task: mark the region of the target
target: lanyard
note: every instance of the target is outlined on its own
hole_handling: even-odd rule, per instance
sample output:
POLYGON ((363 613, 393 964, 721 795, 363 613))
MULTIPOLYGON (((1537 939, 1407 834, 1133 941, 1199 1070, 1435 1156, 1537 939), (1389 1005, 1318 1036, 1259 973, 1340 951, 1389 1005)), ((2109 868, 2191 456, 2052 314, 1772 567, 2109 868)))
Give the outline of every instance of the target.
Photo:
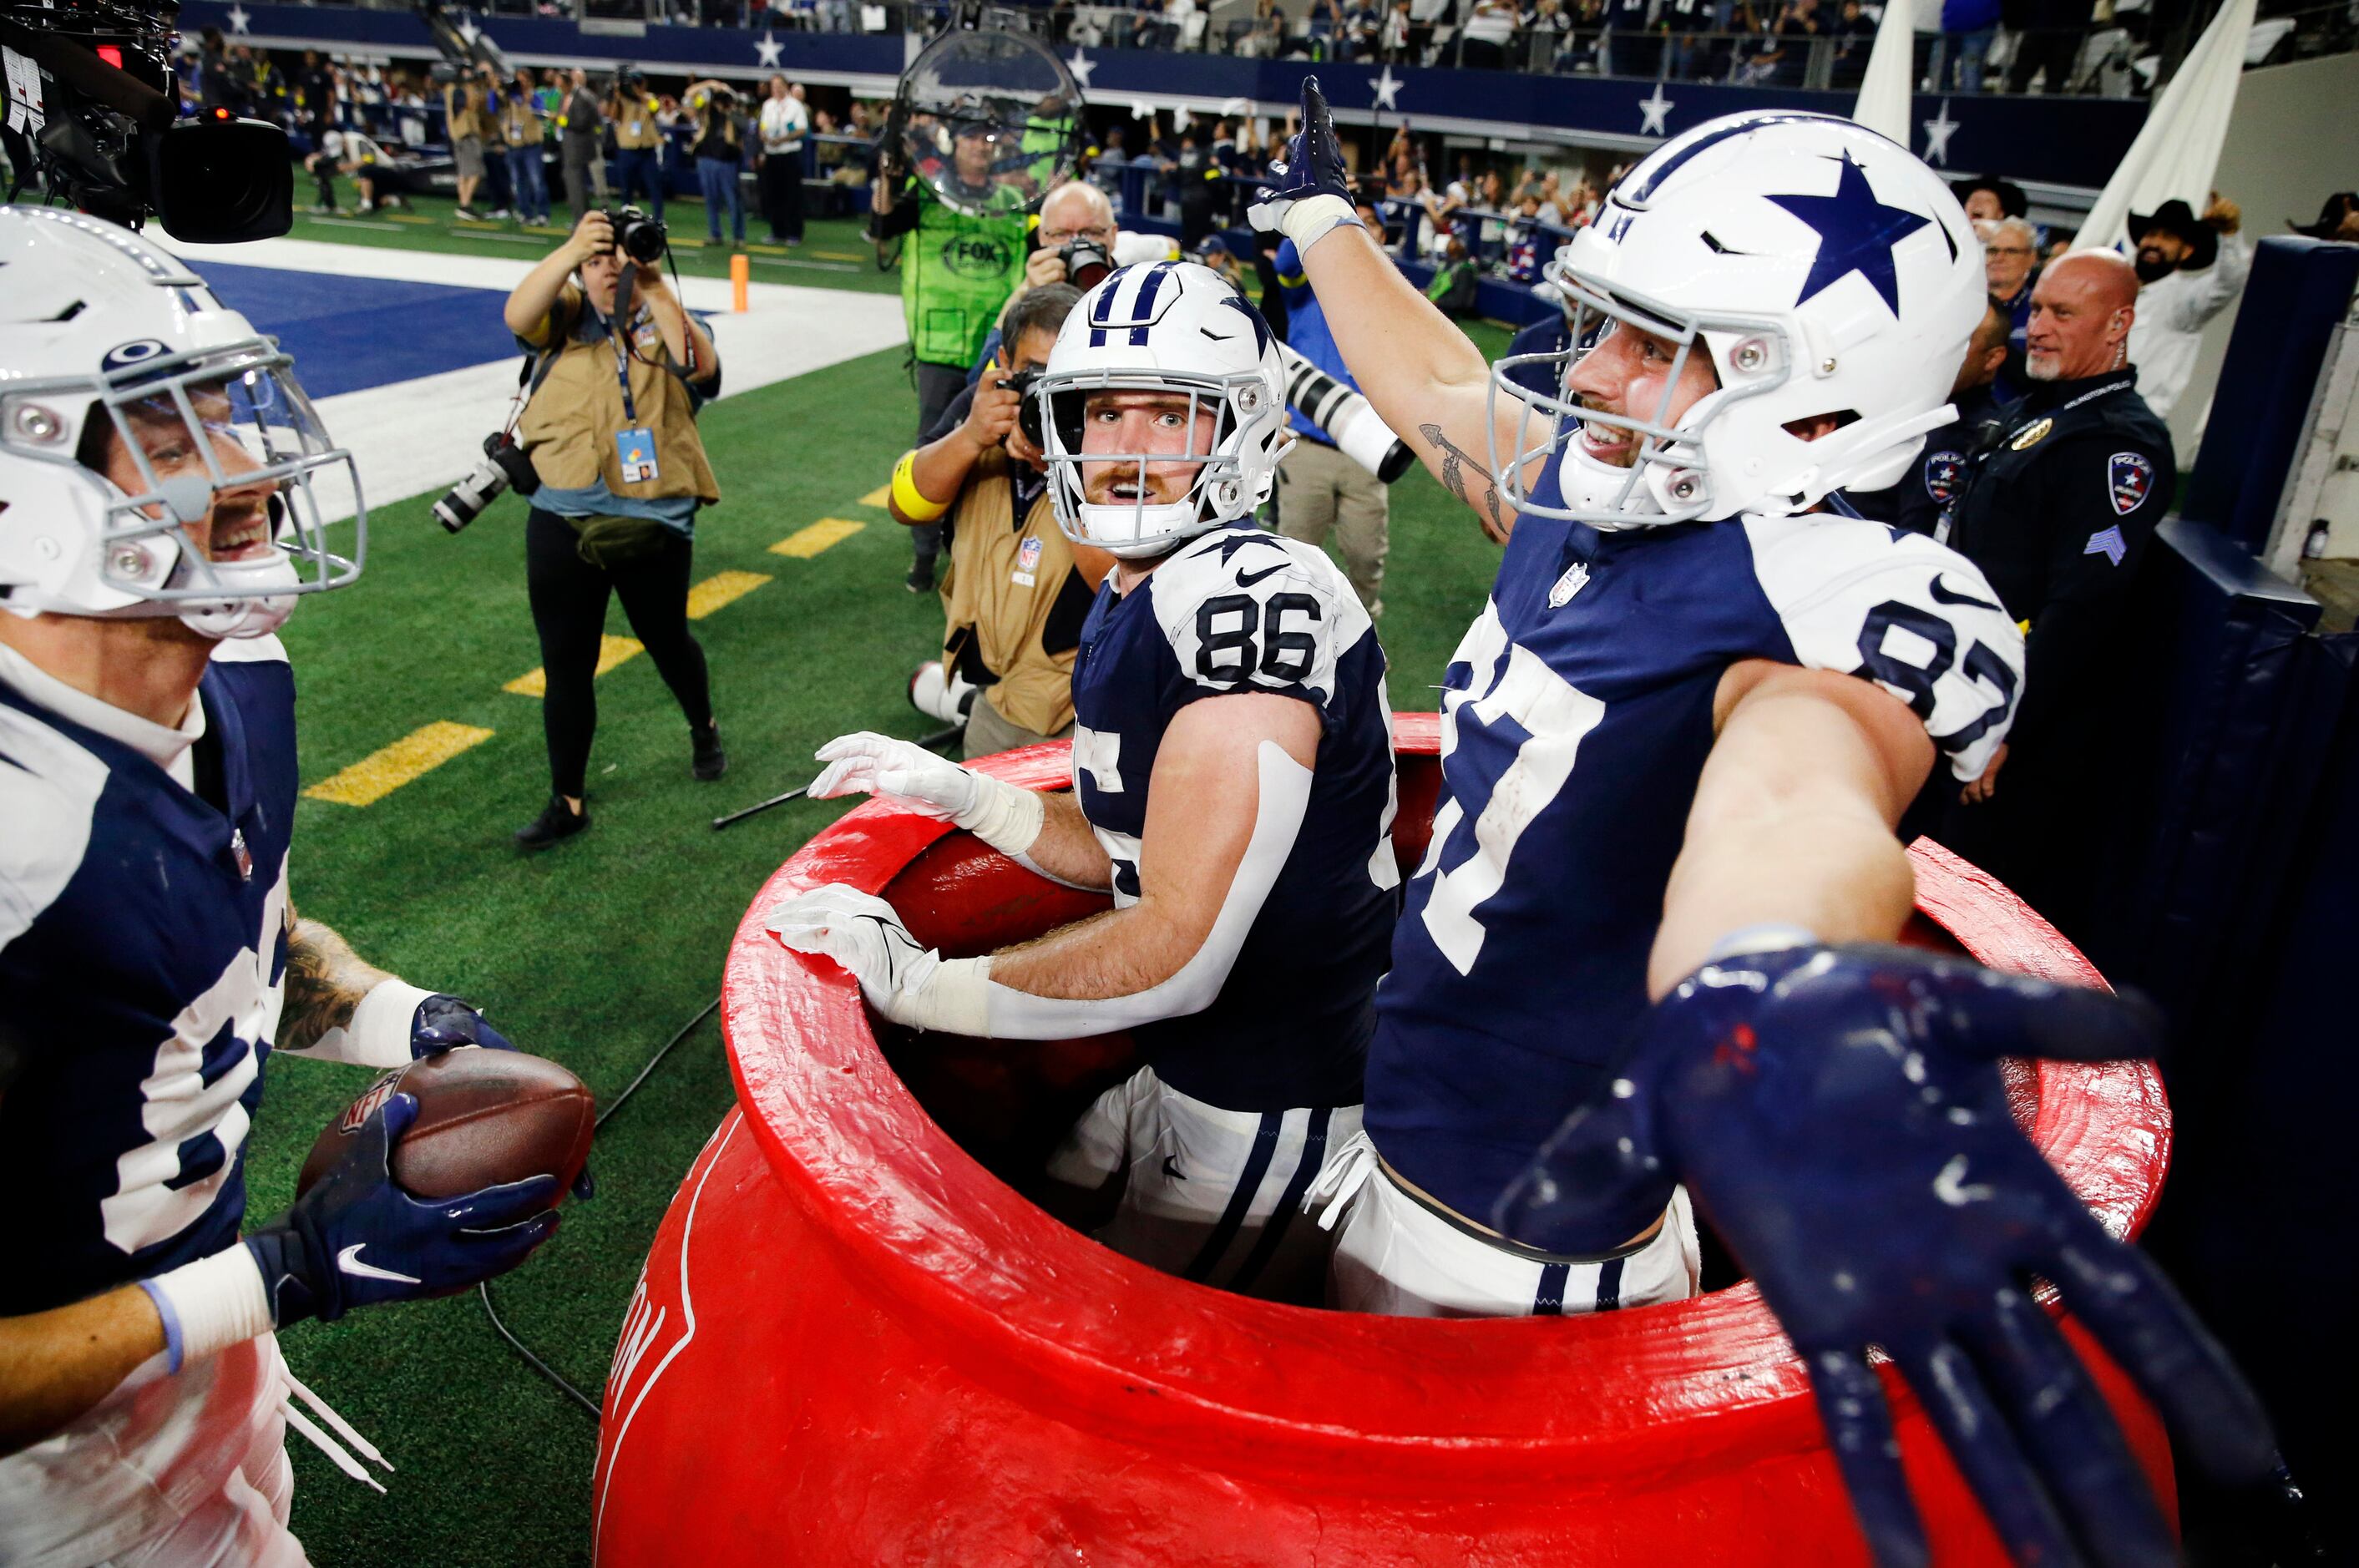
POLYGON ((634 398, 628 378, 630 354, 626 335, 628 332, 633 304, 631 285, 635 278, 632 269, 626 266, 618 283, 614 314, 608 321, 609 334, 614 352, 617 379, 625 412, 626 428, 635 428, 638 424, 634 398))

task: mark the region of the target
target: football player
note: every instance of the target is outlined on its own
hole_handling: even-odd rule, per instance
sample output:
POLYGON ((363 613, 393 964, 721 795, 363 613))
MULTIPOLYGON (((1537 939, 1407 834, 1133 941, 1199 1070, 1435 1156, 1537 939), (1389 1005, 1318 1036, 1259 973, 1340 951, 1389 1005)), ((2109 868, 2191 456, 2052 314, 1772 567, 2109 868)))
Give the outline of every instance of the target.
POLYGON ((1112 892, 1114 909, 1016 949, 946 963, 916 944, 882 900, 832 887, 797 898, 769 917, 788 946, 839 958, 881 1013, 904 1023, 984 1038, 1052 1039, 1131 1029, 1147 1064, 1086 1112, 1052 1163, 1051 1176, 1086 1191, 1126 1181, 1104 1239, 1126 1254, 1183 1276, 1277 1299, 1317 1299, 1324 1249, 1299 1203, 1328 1156, 1358 1129, 1362 1062, 1397 899, 1391 743, 1382 653, 1356 594, 1326 555, 1254 524, 1286 445, 1282 367, 1266 321, 1234 289, 1201 264, 1161 262, 1116 271, 1074 306, 1027 408, 1028 431, 1045 453, 1060 524, 1072 539, 1118 558, 1080 635, 1071 794, 1022 790, 880 735, 850 735, 824 746, 816 798, 875 790, 952 821, 1053 879, 1112 892))
POLYGON ((368 968, 330 929, 294 914, 287 870, 298 783, 291 672, 275 633, 300 594, 351 583, 360 566, 330 551, 311 487, 322 472, 349 471, 278 352, 173 258, 112 225, 60 209, 0 210, 0 1181, 17 1195, 16 1262, 0 1274, 0 1562, 298 1564, 282 1433, 291 1421, 358 1477, 367 1474, 288 1401, 291 1390, 370 1458, 375 1453, 286 1373, 273 1331, 375 1302, 446 1293, 515 1266, 556 1225, 548 1179, 429 1204, 411 1200, 387 1176, 386 1149, 417 1112, 405 1094, 373 1111, 348 1154, 277 1220, 247 1227, 243 1148, 273 1050, 383 1067, 455 1047, 506 1043, 464 1004, 368 968))
POLYGON ((1614 1309, 1695 1289, 1690 1188, 1802 1350, 1873 1548, 1890 1563, 1924 1555, 1866 1345, 1897 1358, 2009 1545, 2028 1561, 2168 1561, 2172 1539, 2107 1411, 2027 1288, 2046 1274, 2213 1462, 2265 1474, 2269 1442, 2250 1398, 2148 1264, 2107 1236, 2014 1127, 1995 1071, 1996 1054, 2132 1055, 2148 1038, 2127 1005, 1889 948, 1912 908, 1912 873, 1892 827, 1937 760, 1973 779, 2003 738, 2021 685, 2023 640, 1976 569, 1935 542, 1849 516, 1834 492, 1893 484, 1935 426, 1984 300, 1977 245, 1953 196, 1908 151, 1848 121, 1788 112, 1737 114, 1691 129, 1640 161, 1548 271, 1575 320, 1539 391, 1516 386, 1416 292, 1353 216, 1331 120, 1311 82, 1299 134, 1253 218, 1295 241, 1362 388, 1442 484, 1510 539, 1491 599, 1443 676, 1443 782, 1430 851, 1409 887, 1369 1058, 1364 1139, 1329 1168, 1323 1223, 1341 1221, 1332 1290, 1340 1305, 1402 1313, 1506 1315, 1614 1309))

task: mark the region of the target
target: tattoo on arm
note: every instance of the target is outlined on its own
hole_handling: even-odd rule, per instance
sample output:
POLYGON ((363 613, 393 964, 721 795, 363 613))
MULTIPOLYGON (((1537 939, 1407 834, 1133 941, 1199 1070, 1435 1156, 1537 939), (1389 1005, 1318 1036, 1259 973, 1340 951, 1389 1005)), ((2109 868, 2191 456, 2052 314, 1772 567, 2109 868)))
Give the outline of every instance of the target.
POLYGON ((314 1046, 328 1030, 350 1025, 354 1009, 369 991, 390 975, 363 962, 338 933, 316 920, 298 918, 290 908, 288 917, 288 942, 285 978, 285 999, 275 1044, 280 1050, 305 1050, 314 1046))
POLYGON ((1419 426, 1419 433, 1431 448, 1444 456, 1440 482, 1455 496, 1481 515, 1487 514, 1487 527, 1496 539, 1505 539, 1510 528, 1504 515, 1496 485, 1489 479, 1486 467, 1447 439, 1440 424, 1426 423, 1419 426), (1484 475, 1480 502, 1469 493, 1467 468, 1484 475))

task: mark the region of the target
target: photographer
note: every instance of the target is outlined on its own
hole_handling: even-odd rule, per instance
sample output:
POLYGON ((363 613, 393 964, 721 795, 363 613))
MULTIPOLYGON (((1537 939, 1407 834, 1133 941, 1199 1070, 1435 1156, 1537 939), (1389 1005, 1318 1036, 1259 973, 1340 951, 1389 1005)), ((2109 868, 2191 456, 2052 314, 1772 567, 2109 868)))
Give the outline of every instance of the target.
MULTIPOLYGON (((596 714, 593 680, 610 591, 619 595, 629 622, 690 723, 694 777, 720 779, 727 764, 712 718, 704 656, 686 626, 694 514, 720 497, 693 420, 701 401, 717 388, 719 362, 711 339, 668 289, 658 267, 660 249, 636 261, 618 251, 614 215, 593 211, 582 218, 571 239, 538 265, 510 294, 503 318, 522 344, 539 354, 534 391, 519 422, 518 441, 540 480, 527 528, 527 584, 546 674, 544 715, 554 795, 541 815, 515 835, 527 851, 543 848, 586 828, 584 781, 596 714)), ((625 231, 647 222, 625 209, 625 231)))
POLYGON ((614 126, 616 146, 614 160, 618 200, 627 204, 646 196, 658 223, 663 223, 667 185, 660 161, 663 135, 658 101, 648 93, 645 75, 632 67, 620 71, 605 102, 605 114, 614 126))
POLYGON ((1055 519, 1039 450, 1019 426, 1024 387, 1046 364, 1060 327, 1081 295, 1071 284, 1050 282, 1027 291, 1009 308, 1004 345, 980 382, 951 403, 932 441, 900 459, 891 478, 889 508, 897 520, 914 528, 940 525, 948 540, 951 565, 941 590, 948 620, 941 660, 945 673, 980 689, 967 714, 963 754, 971 758, 1065 735, 1073 723, 1071 681, 1081 633, 1097 588, 1114 563, 1105 551, 1069 542, 1055 519))
POLYGON ((744 161, 746 139, 734 90, 719 81, 703 81, 690 86, 685 100, 696 124, 692 150, 707 215, 709 244, 721 243, 721 212, 725 204, 731 221, 733 243, 741 245, 745 243, 745 215, 739 177, 744 161))
POLYGON ((456 176, 456 218, 473 222, 478 215, 473 209, 478 187, 485 176, 485 140, 494 128, 482 85, 472 72, 455 76, 443 86, 443 103, 456 176))

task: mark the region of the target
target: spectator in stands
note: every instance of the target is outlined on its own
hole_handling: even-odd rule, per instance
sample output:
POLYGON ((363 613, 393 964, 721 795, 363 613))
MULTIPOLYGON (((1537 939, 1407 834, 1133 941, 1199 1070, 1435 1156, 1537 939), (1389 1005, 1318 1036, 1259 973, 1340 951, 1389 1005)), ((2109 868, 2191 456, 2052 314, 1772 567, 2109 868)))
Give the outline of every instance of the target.
POLYGON ((720 245, 723 211, 729 214, 733 243, 742 245, 745 239, 745 216, 740 178, 748 145, 735 90, 715 79, 692 83, 687 90, 684 102, 696 125, 691 149, 708 219, 708 243, 720 245))
POLYGON ((1814 42, 1825 30, 1817 13, 1817 0, 1788 0, 1770 30, 1771 46, 1755 59, 1753 80, 1781 87, 1800 87, 1806 84, 1814 42))
POLYGON ((1951 187, 1971 221, 1993 223, 2003 217, 2028 218, 2028 194, 2015 181, 1986 175, 1955 180, 1951 187))
POLYGON ((1249 295, 1246 277, 1243 264, 1221 234, 1207 235, 1194 254, 1193 259, 1215 271, 1242 294, 1249 295))
POLYGON ((603 107, 615 133, 615 181, 620 200, 626 203, 644 199, 658 223, 663 219, 667 186, 662 165, 664 136, 660 102, 648 93, 645 77, 635 69, 620 71, 603 107))
POLYGON ((2110 253, 2076 253, 2045 269, 2037 287, 2027 354, 2034 391, 2007 415, 2000 439, 1987 443, 1955 502, 1949 543, 1980 568, 2009 615, 2028 624, 2022 695, 2008 735, 1980 779, 1963 787, 1936 836, 2000 879, 2073 939, 2085 942, 2087 900, 2096 875, 2091 823, 2114 811, 2109 769, 2135 706, 2122 700, 2155 651, 2152 633, 2127 622, 2130 589, 2153 532, 2171 504, 2177 474, 2169 432, 2141 397, 2129 350, 2139 286, 2131 264, 2110 253))
POLYGON ((603 199, 602 137, 603 116, 598 95, 590 89, 588 71, 577 67, 571 71, 568 92, 558 116, 562 177, 568 202, 576 225, 603 199))
POLYGON ((804 232, 802 181, 805 141, 810 130, 810 116, 799 83, 790 87, 782 75, 772 75, 758 117, 759 157, 756 163, 762 208, 771 242, 795 247, 802 243, 804 232))
POLYGON ((1657 75, 1662 43, 1652 33, 1651 0, 1605 0, 1601 17, 1603 32, 1599 45, 1602 74, 1645 78, 1657 75))
POLYGON ((2007 92, 2024 94, 2036 76, 2041 80, 2045 95, 2063 95, 2070 90, 2071 71, 2092 17, 2092 0, 2001 0, 2002 18, 2018 36, 2007 82, 2007 92))
POLYGON ((1411 21, 1410 0, 1393 0, 1390 9, 1385 14, 1378 39, 1378 47, 1382 60, 1387 63, 1414 63, 1410 49, 1411 21))
POLYGON ((516 219, 522 225, 548 224, 551 220, 544 158, 544 128, 530 70, 519 67, 507 91, 498 96, 496 116, 506 146, 516 219))
POLYGON ((1520 14, 1517 26, 1527 43, 1526 68, 1537 71, 1551 71, 1559 69, 1561 58, 1572 37, 1573 16, 1561 0, 1537 0, 1520 14))
POLYGON ((1439 265, 1426 290, 1427 297, 1439 310, 1454 320, 1474 313, 1479 286, 1477 274, 1463 240, 1452 231, 1438 243, 1439 265))
POLYGON ((443 107, 452 153, 457 190, 456 218, 472 221, 478 217, 473 206, 485 172, 484 153, 485 136, 491 126, 482 86, 472 70, 453 76, 442 90, 443 107))
MULTIPOLYGON (((1956 91, 1972 94, 1983 92, 1984 63, 2001 17, 2001 0, 1943 0, 1940 8, 1940 36, 1936 39, 1930 71, 1932 91, 1949 91, 1946 78, 1953 63, 1956 91)), ((2018 212, 1995 215, 2022 216, 2018 212)))
POLYGON ((1508 47, 1513 38, 1516 17, 1515 0, 1467 0, 1468 7, 1461 28, 1460 64, 1470 69, 1498 70, 1506 67, 1508 47))
POLYGON ((1877 28, 1877 21, 1864 13, 1859 0, 1843 0, 1840 17, 1832 30, 1835 42, 1831 78, 1832 87, 1847 90, 1858 88, 1864 79, 1877 28))
POLYGON ((1386 16, 1376 0, 1350 0, 1343 9, 1337 58, 1343 60, 1364 60, 1374 58, 1378 50, 1386 16))
POLYGON ((1660 15, 1669 30, 1671 60, 1668 74, 1676 80, 1700 80, 1714 74, 1715 43, 1705 36, 1723 29, 1727 0, 1664 0, 1660 15))
POLYGON ((2025 368, 2025 345, 2038 271, 2034 265, 2038 256, 2037 233, 2025 218, 2009 216, 1992 222, 1977 222, 1973 227, 1984 242, 1986 287, 1993 305, 2006 313, 2010 321, 2009 362, 2000 377, 2000 395, 2009 398, 2018 397, 2029 388, 2025 368))
POLYGON ((2252 249, 2240 236, 2240 207, 2214 191, 2200 221, 2182 200, 2167 201, 2151 214, 2132 214, 2128 227, 2136 250, 2136 271, 2141 286, 2129 346, 2130 361, 2138 367, 2137 392, 2158 417, 2167 419, 2190 378, 2204 327, 2237 299, 2250 269, 2252 249))
POLYGON ((2330 195, 2322 204, 2317 220, 2309 225, 2288 220, 2288 231, 2316 238, 2349 242, 2359 238, 2359 192, 2344 191, 2330 195))

